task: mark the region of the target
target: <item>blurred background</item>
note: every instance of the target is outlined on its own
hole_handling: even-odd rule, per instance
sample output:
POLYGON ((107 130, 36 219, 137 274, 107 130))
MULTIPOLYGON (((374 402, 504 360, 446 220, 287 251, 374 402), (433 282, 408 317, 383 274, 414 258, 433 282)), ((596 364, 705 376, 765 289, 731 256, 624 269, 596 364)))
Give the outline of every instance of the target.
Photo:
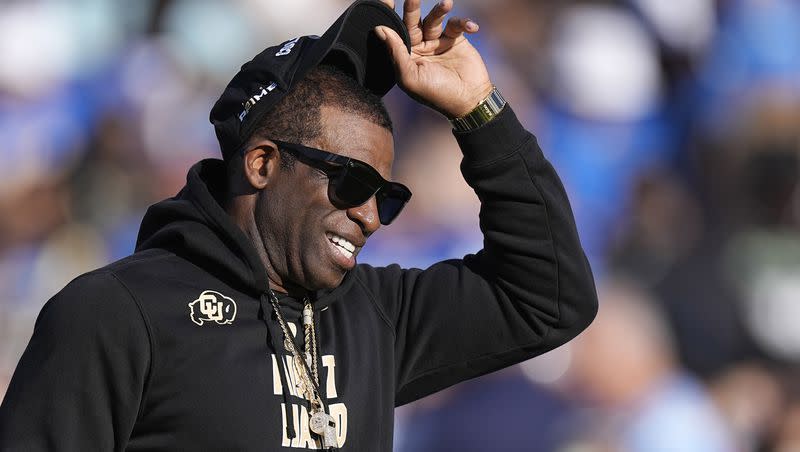
MULTIPOLYGON (((458 0, 455 14, 476 19, 482 31, 471 39, 484 56, 493 79, 558 170, 571 197, 581 236, 597 277, 601 306, 596 322, 575 341, 551 353, 509 369, 462 384, 397 410, 396 451, 679 452, 800 451, 800 186, 800 3, 796 0, 458 0)), ((345 0, 0 0, 0 397, 4 392, 43 303, 75 276, 131 253, 141 216, 148 205, 178 192, 193 161, 219 155, 207 112, 240 65, 265 47, 301 34, 321 34, 346 6, 345 0)), ((396 124, 396 176, 417 194, 398 221, 376 235, 360 257, 362 262, 422 267, 477 250, 482 245, 477 223, 478 202, 457 171, 460 155, 447 122, 395 90, 385 98, 396 124)))

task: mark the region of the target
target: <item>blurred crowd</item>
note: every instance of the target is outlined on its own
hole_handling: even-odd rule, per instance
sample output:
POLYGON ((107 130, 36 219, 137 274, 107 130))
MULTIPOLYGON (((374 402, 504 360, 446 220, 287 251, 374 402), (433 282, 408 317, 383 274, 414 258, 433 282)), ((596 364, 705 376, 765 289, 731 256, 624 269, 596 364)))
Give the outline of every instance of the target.
MULTIPOLYGON (((800 2, 793 0, 458 0, 455 14, 473 18, 482 28, 471 40, 481 50, 495 82, 558 170, 569 193, 583 242, 597 279, 601 310, 595 323, 573 343, 516 367, 468 382, 397 410, 396 451, 687 452, 800 452, 800 232, 800 2)), ((207 112, 239 65, 266 47, 298 35, 321 33, 345 7, 347 0, 18 0, 5 0, 0 5, 0 388, 2 396, 43 304, 74 276, 132 253, 140 219, 148 205, 178 192, 193 161, 220 155, 207 112)), ((395 122, 396 179, 409 185, 416 195, 396 223, 378 233, 360 256, 362 262, 420 267, 478 250, 482 242, 477 219, 479 202, 458 173, 460 155, 447 122, 394 89, 385 99, 395 122)))

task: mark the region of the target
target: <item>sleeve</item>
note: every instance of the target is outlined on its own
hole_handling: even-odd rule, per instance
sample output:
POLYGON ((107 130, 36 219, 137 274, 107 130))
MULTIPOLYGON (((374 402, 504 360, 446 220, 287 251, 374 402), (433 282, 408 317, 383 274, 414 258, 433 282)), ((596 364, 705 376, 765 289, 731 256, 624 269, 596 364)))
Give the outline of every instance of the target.
POLYGON ((32 337, 18 364, 0 409, 0 451, 99 451, 124 450, 138 414, 149 370, 151 346, 143 316, 130 294, 113 274, 95 272, 77 278, 46 303, 37 319, 32 337))
POLYGON ((493 121, 474 131, 455 135, 464 155, 461 167, 462 173, 481 201, 480 227, 484 237, 484 249, 461 260, 443 261, 425 270, 402 270, 395 266, 377 270, 376 281, 386 315, 395 323, 395 345, 396 406, 404 404, 461 381, 499 369, 554 349, 573 338, 591 322, 597 311, 597 298, 592 273, 580 243, 567 195, 554 169, 544 157, 534 137, 522 127, 510 107, 506 107, 493 121))

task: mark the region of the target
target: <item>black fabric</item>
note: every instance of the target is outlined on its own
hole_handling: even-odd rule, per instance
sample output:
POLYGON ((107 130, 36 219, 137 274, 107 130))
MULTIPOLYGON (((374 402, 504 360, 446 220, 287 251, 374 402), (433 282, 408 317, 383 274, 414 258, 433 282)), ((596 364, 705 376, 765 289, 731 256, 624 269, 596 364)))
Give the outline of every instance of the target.
POLYGON ((210 120, 214 127, 223 155, 226 159, 239 149, 251 135, 263 116, 300 80, 312 69, 322 62, 334 64, 353 75, 360 84, 378 96, 384 96, 396 83, 394 69, 389 52, 373 32, 375 26, 384 25, 395 30, 404 40, 410 52, 410 39, 403 23, 394 10, 377 0, 360 0, 353 3, 322 36, 302 36, 268 48, 243 65, 227 86, 210 112, 210 120))
MULTIPOLYGON (((188 174, 186 187, 175 197, 150 207, 143 221, 136 254, 76 279, 49 301, 38 318, 32 338, 16 370, 0 410, 0 451, 284 450, 309 448, 307 401, 297 396, 292 362, 276 337, 279 325, 265 310, 266 277, 254 250, 216 201, 224 166, 218 160, 200 161, 188 174), (216 302, 199 311, 200 299, 216 302)), ((486 242, 477 254, 438 263, 425 270, 358 265, 337 289, 312 296, 320 360, 320 388, 337 425, 343 451, 392 451, 393 408, 461 381, 528 359, 565 343, 587 326, 595 314, 597 303, 592 274, 580 246, 569 204, 559 178, 508 106, 494 121, 475 131, 456 136, 464 153, 462 172, 481 200, 480 223, 486 242)), ((300 329, 302 302, 287 296, 279 300, 286 319, 300 329)))
MULTIPOLYGON (((276 359, 279 370, 279 375, 281 383, 284 389, 283 393, 283 400, 284 404, 283 409, 284 415, 287 419, 286 426, 286 432, 287 438, 292 439, 296 437, 296 432, 294 428, 294 421, 293 410, 287 408, 289 405, 288 391, 284 390, 288 387, 287 373, 285 364, 283 359, 276 359)), ((262 293, 260 297, 261 311, 261 318, 264 322, 269 332, 268 343, 269 350, 279 350, 279 344, 282 344, 281 337, 281 331, 268 321, 270 309, 267 293, 262 293)), ((283 352, 289 352, 284 349, 283 352)))

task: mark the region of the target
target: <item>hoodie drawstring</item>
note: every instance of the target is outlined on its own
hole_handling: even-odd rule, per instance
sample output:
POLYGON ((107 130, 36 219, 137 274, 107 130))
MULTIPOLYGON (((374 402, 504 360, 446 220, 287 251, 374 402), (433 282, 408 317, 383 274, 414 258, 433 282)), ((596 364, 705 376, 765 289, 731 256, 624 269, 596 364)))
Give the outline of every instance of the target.
POLYGON ((266 294, 262 293, 260 297, 260 303, 262 320, 268 329, 275 353, 275 357, 279 367, 279 371, 282 387, 283 402, 285 415, 287 422, 286 431, 288 439, 293 439, 297 436, 294 427, 293 411, 290 406, 288 396, 288 384, 286 374, 287 372, 283 354, 279 353, 278 344, 282 344, 278 329, 270 327, 268 314, 271 310, 266 294))

